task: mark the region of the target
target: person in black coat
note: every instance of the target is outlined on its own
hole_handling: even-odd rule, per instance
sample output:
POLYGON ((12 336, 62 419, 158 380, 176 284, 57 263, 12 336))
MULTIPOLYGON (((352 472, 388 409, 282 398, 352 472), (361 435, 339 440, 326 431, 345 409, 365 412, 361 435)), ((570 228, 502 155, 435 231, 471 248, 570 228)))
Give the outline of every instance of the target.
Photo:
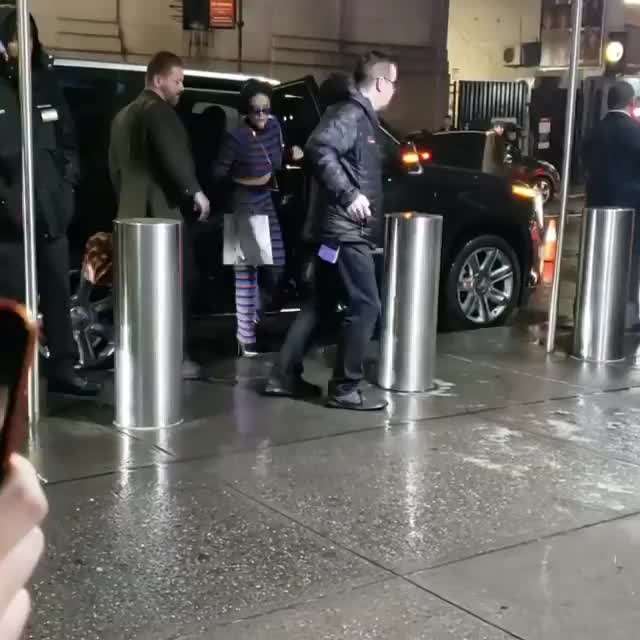
MULTIPOLYGON (((41 46, 36 22, 31 18, 30 22, 33 106, 33 136, 34 188, 36 228, 36 250, 40 304, 50 356, 47 370, 49 391, 77 395, 96 395, 100 388, 75 372, 77 350, 74 341, 70 314, 69 249, 66 233, 74 213, 74 186, 79 176, 74 128, 67 105, 54 73, 51 60, 41 46)), ((5 19, 0 29, 0 39, 5 47, 7 55, 3 69, 2 86, 12 89, 15 105, 19 99, 17 15, 13 10, 5 19)), ((20 199, 14 199, 14 204, 10 207, 9 216, 20 225, 21 213, 20 199)), ((9 181, 14 194, 21 189, 19 177, 15 175, 9 181)), ((7 124, 20 132, 20 118, 16 122, 7 124)))
POLYGON ((608 112, 603 119, 594 129, 588 139, 585 148, 585 167, 587 174, 587 187, 586 194, 588 207, 629 207, 640 210, 640 125, 632 115, 636 100, 634 89, 629 83, 621 81, 615 83, 611 88, 608 95, 608 112))
POLYGON ((313 395, 320 391, 302 379, 303 359, 318 328, 327 322, 339 301, 345 309, 333 376, 329 384, 328 407, 361 411, 382 410, 387 402, 366 397, 359 388, 364 376, 364 358, 380 314, 381 307, 373 251, 382 244, 382 158, 378 145, 379 122, 377 113, 388 106, 395 92, 398 68, 388 57, 372 51, 359 61, 355 74, 355 88, 343 100, 328 108, 308 141, 306 149, 307 163, 313 178, 307 236, 318 248, 314 266, 314 283, 312 297, 298 316, 288 335, 264 394, 278 397, 313 395))
POLYGON ((631 281, 626 323, 628 328, 635 328, 640 322, 640 248, 640 195, 640 125, 633 116, 636 99, 634 89, 629 83, 621 81, 615 83, 611 88, 608 95, 608 112, 604 118, 595 128, 587 140, 584 151, 584 159, 587 176, 586 207, 612 207, 630 208, 636 211, 631 269, 631 281))
POLYGON ((21 203, 21 142, 19 106, 14 89, 8 78, 6 51, 0 46, 0 297, 8 298, 23 302, 25 295, 24 256, 22 240, 21 203))

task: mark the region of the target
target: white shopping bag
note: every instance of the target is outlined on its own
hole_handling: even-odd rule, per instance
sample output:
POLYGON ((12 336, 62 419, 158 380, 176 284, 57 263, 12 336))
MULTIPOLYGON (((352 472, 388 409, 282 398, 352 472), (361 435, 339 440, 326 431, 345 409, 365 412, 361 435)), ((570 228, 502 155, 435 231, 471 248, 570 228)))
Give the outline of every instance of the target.
POLYGON ((232 266, 239 265, 246 265, 257 266, 274 264, 273 259, 269 216, 262 214, 254 215, 232 214, 224 214, 224 229, 223 264, 232 266))

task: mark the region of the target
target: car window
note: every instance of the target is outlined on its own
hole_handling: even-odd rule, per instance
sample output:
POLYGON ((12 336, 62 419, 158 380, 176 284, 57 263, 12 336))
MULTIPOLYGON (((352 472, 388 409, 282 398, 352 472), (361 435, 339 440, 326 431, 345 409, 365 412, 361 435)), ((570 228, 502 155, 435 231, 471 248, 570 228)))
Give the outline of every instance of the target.
POLYGON ((99 146, 102 141, 108 140, 111 122, 116 113, 129 101, 129 95, 126 84, 119 76, 118 71, 111 70, 74 67, 57 67, 57 73, 59 78, 77 130, 80 148, 86 147, 87 153, 99 146))
POLYGON ((237 91, 218 91, 214 89, 195 88, 187 86, 178 103, 177 112, 184 124, 189 135, 199 180, 204 186, 210 181, 212 168, 219 157, 225 133, 238 125, 241 118, 237 107, 239 95, 237 91))
POLYGON ((274 89, 272 104, 274 113, 278 118, 282 126, 285 145, 289 147, 296 145, 303 147, 319 121, 319 109, 308 80, 301 80, 279 86, 274 89))
POLYGON ((378 146, 382 157, 384 169, 389 170, 398 165, 399 159, 399 155, 398 154, 400 142, 389 129, 385 124, 381 124, 377 138, 378 146))
POLYGON ((429 142, 431 147, 433 165, 437 165, 476 170, 482 170, 484 159, 486 140, 484 133, 455 133, 443 135, 435 135, 431 137, 429 142))

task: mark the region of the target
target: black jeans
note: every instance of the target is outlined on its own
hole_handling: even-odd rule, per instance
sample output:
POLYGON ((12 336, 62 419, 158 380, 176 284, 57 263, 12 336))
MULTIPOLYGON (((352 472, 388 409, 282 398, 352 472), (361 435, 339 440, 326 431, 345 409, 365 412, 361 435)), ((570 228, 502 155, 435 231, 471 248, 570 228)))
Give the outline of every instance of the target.
POLYGON ((44 332, 50 353, 49 375, 66 374, 71 372, 77 358, 77 349, 74 341, 70 310, 70 301, 71 295, 69 277, 70 266, 68 241, 65 236, 54 239, 38 239, 36 248, 38 275, 38 285, 40 301, 39 307, 43 317, 44 332))
POLYGON ((0 297, 12 299, 23 304, 25 300, 24 256, 24 250, 22 244, 18 242, 0 241, 0 297))
POLYGON ((333 265, 315 257, 315 272, 311 298, 306 302, 288 333, 276 367, 276 374, 290 380, 302 375, 304 359, 319 331, 330 323, 338 302, 342 302, 346 307, 339 338, 333 377, 329 385, 330 394, 338 396, 349 394, 357 388, 364 377, 364 362, 367 350, 380 314, 381 306, 373 255, 369 246, 365 244, 345 244, 341 246, 337 264, 333 265))
POLYGON ((189 358, 188 342, 192 328, 191 314, 190 309, 198 274, 196 263, 194 245, 194 235, 195 231, 192 224, 185 221, 182 226, 182 257, 183 315, 183 352, 185 358, 189 358))

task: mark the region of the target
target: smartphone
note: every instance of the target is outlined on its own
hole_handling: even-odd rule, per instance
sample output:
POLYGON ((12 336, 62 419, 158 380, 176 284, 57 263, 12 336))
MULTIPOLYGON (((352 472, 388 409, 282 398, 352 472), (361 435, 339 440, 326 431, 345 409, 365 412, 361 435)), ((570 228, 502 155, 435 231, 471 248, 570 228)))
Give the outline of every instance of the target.
POLYGON ((0 298, 0 484, 6 474, 11 455, 21 447, 26 434, 27 386, 29 373, 34 356, 37 337, 37 325, 30 317, 26 308, 17 302, 0 298))
POLYGON ((336 264, 339 257, 340 247, 334 247, 322 244, 318 251, 318 256, 324 261, 330 264, 336 264))

